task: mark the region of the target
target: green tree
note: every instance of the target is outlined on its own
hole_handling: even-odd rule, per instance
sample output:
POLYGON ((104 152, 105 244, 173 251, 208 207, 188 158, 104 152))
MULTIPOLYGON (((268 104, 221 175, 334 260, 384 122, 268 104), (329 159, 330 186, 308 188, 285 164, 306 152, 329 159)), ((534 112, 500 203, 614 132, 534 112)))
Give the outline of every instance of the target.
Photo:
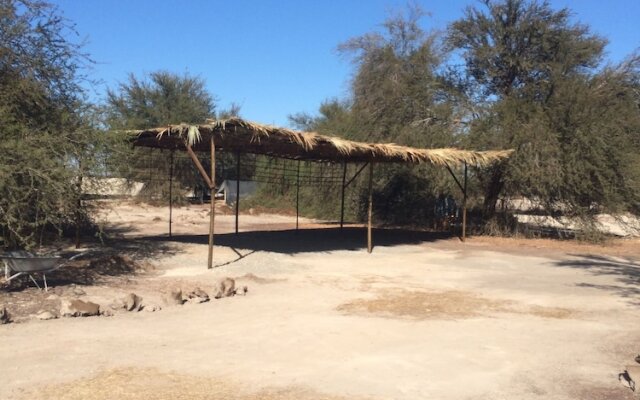
MULTIPOLYGON (((165 71, 157 71, 142 79, 130 74, 127 81, 119 84, 116 90, 109 90, 107 96, 107 125, 113 132, 134 129, 143 129, 180 123, 199 124, 205 123, 207 119, 215 117, 215 98, 207 91, 205 80, 187 74, 181 75, 165 71)), ((160 150, 132 149, 121 136, 115 135, 120 144, 116 146, 110 162, 113 173, 134 180, 145 182, 142 194, 147 199, 168 200, 169 188, 170 156, 160 154, 160 150)), ((190 159, 181 152, 174 154, 174 174, 177 184, 174 200, 182 201, 182 189, 193 189, 201 186, 202 182, 190 159)), ((234 104, 231 110, 225 113, 237 114, 240 110, 234 104)))
MULTIPOLYGON (((437 35, 423 30, 419 24, 424 14, 418 7, 409 7, 406 12, 392 15, 383 23, 382 29, 349 40, 338 47, 340 53, 353 62, 354 71, 349 98, 344 101, 332 100, 322 103, 317 116, 298 114, 291 116, 291 122, 298 127, 327 134, 336 134, 355 140, 377 142, 391 142, 418 147, 445 147, 457 144, 460 119, 455 106, 449 100, 448 85, 441 72, 447 55, 437 35)), ((434 169, 428 166, 378 165, 375 180, 375 211, 378 219, 391 223, 412 223, 428 218, 432 212, 435 199, 439 194, 457 193, 445 171, 434 169)), ((352 213, 363 213, 366 202, 366 186, 361 184, 350 190, 357 193, 350 204, 352 213)), ((329 215, 336 215, 337 202, 315 196, 314 200, 327 209, 329 215)))
POLYGON ((497 201, 502 196, 524 196, 538 202, 550 212, 587 216, 603 209, 629 208, 635 196, 629 171, 634 150, 631 132, 638 127, 631 85, 627 83, 635 73, 630 69, 614 73, 611 68, 598 69, 602 59, 606 40, 591 33, 588 26, 571 22, 569 9, 553 10, 547 1, 506 0, 497 1, 483 0, 483 8, 468 7, 463 18, 450 25, 447 43, 460 52, 465 61, 464 74, 458 74, 458 92, 467 95, 468 117, 471 123, 467 140, 470 146, 484 148, 515 148, 516 152, 509 162, 498 165, 480 175, 484 185, 484 214, 488 219, 495 215, 497 201))
POLYGON ((51 231, 62 233, 66 227, 72 225, 80 219, 87 220, 88 216, 82 205, 78 207, 80 196, 79 177, 92 166, 92 155, 98 146, 96 131, 89 117, 93 113, 83 100, 81 83, 85 77, 81 73, 90 61, 82 51, 82 46, 67 39, 74 33, 73 26, 60 16, 55 8, 46 2, 34 0, 0 0, 0 228, 5 247, 31 247, 43 241, 51 231))

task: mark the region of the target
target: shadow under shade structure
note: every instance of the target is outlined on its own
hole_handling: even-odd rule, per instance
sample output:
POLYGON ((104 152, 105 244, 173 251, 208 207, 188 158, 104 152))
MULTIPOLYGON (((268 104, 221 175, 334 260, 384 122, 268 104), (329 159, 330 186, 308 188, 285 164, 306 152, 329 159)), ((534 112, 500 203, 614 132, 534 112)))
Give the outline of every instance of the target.
MULTIPOLYGON (((363 229, 356 227, 346 227, 342 229, 336 228, 320 228, 299 230, 265 231, 255 231, 234 233, 216 234, 216 245, 238 249, 273 252, 287 254, 292 254, 310 252, 325 252, 339 250, 359 250, 367 248, 367 243, 363 239, 363 229)), ((416 244, 446 239, 453 237, 451 233, 417 231, 404 229, 374 229, 376 240, 376 246, 390 246, 416 244)), ((164 235, 145 238, 152 241, 171 241, 183 243, 202 244, 208 244, 208 235, 174 235, 170 238, 164 235)))

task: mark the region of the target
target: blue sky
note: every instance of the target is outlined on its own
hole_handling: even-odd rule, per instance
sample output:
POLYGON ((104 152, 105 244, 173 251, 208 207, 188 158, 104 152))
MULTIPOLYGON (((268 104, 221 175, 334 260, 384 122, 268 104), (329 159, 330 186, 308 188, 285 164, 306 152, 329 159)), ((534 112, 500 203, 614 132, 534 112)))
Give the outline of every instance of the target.
MULTIPOLYGON (((114 88, 131 73, 138 75, 157 70, 198 75, 206 80, 208 89, 216 96, 220 107, 225 108, 232 102, 240 103, 242 117, 253 121, 287 126, 287 115, 298 112, 315 113, 323 99, 346 96, 352 69, 350 63, 336 52, 337 45, 355 36, 378 29, 390 11, 401 10, 407 2, 387 0, 252 0, 223 1, 219 0, 100 0, 54 0, 65 17, 75 22, 80 37, 87 40, 86 50, 97 63, 90 72, 90 76, 103 82, 92 88, 92 98, 103 100, 107 87, 114 88)), ((574 19, 591 26, 593 31, 609 39, 608 58, 616 63, 640 46, 640 29, 637 24, 640 13, 640 0, 551 0, 553 8, 569 7, 574 13, 574 19)), ((473 0, 424 1, 416 1, 432 15, 424 19, 424 29, 444 29, 448 23, 460 17, 464 7, 479 4, 473 0)))

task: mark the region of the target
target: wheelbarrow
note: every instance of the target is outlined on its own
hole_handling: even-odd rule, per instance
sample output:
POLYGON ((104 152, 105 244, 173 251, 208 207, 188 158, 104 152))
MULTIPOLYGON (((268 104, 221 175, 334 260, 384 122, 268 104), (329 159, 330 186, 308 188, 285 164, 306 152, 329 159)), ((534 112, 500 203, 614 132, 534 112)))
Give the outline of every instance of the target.
POLYGON ((26 251, 11 251, 0 255, 0 259, 4 262, 5 270, 5 279, 4 284, 23 275, 28 275, 31 280, 40 290, 41 288, 33 275, 39 272, 42 276, 45 291, 49 291, 46 279, 46 274, 54 271, 62 267, 74 259, 82 255, 86 254, 86 252, 79 253, 70 258, 63 258, 59 256, 38 256, 26 251))

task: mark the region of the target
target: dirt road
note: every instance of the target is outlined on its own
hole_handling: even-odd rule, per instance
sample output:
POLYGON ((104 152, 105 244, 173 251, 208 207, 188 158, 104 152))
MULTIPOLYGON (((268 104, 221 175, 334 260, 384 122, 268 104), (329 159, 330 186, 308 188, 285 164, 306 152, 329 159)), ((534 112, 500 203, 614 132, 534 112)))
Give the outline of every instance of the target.
MULTIPOLYGON (((173 288, 211 290, 219 277, 230 276, 249 286, 248 295, 179 306, 165 306, 159 312, 122 313, 112 317, 69 318, 0 325, 0 398, 21 399, 141 399, 145 398, 172 399, 323 399, 356 398, 379 399, 586 399, 631 399, 631 391, 618 381, 618 375, 640 350, 640 267, 634 255, 579 254, 565 255, 555 249, 553 254, 499 250, 484 242, 464 244, 432 236, 379 233, 381 243, 368 255, 357 229, 277 233, 248 233, 233 242, 231 215, 217 218, 222 244, 216 248, 217 269, 207 271, 205 237, 207 222, 205 213, 195 207, 176 210, 174 229, 178 237, 173 242, 161 239, 166 220, 152 221, 154 217, 163 218, 166 210, 127 206, 106 215, 104 220, 123 234, 124 238, 157 235, 151 242, 163 245, 145 259, 156 266, 159 273, 134 277, 129 287, 84 287, 86 298, 102 302, 133 289, 155 302, 173 288)), ((289 224, 290 217, 243 216, 243 230, 254 231, 289 224)), ((314 221, 305 221, 306 226, 319 227, 314 221)))

